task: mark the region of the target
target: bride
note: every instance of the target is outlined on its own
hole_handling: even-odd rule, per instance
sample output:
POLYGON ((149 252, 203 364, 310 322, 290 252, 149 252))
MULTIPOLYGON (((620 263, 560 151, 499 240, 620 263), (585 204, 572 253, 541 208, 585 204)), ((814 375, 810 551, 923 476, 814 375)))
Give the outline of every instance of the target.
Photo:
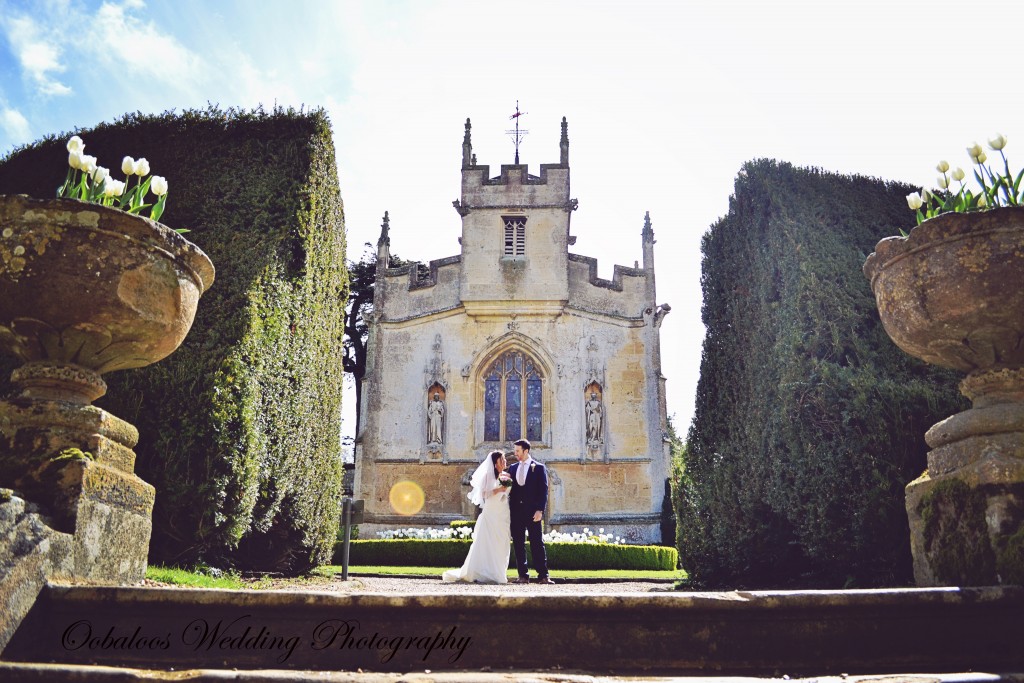
POLYGON ((504 472, 507 465, 502 451, 492 451, 472 475, 469 499, 483 509, 476 523, 471 546, 464 563, 460 569, 445 571, 442 575, 443 582, 507 583, 507 575, 510 553, 510 515, 508 499, 508 490, 500 481, 511 481, 504 472))

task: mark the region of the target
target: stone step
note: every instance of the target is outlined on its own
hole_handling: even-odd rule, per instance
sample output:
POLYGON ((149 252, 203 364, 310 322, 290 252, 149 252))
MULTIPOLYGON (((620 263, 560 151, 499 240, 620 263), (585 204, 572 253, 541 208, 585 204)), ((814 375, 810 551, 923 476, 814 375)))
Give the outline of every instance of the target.
MULTIPOLYGON (((249 671, 206 669, 176 670, 172 672, 158 670, 84 665, 20 664, 0 662, 0 681, 7 683, 51 683, 55 681, 73 681, 83 683, 127 683, 160 680, 183 680, 192 683, 218 683, 243 680, 247 683, 669 683, 767 683, 782 683, 782 679, 747 677, 667 677, 596 675, 557 671, 517 671, 496 673, 489 671, 463 672, 435 672, 430 670, 404 673, 334 672, 299 670, 261 670, 249 671)), ((824 677, 785 679, 786 683, 1024 683, 1024 674, 994 674, 982 672, 943 673, 824 677)))
POLYGON ((401 672, 430 670, 452 672, 544 671, 553 667, 598 674, 664 675, 823 676, 971 671, 986 672, 1024 671, 1024 587, 835 591, 612 594, 588 595, 584 585, 576 595, 392 594, 330 594, 308 591, 284 592, 69 586, 48 584, 3 654, 6 661, 162 669, 207 669, 401 672))

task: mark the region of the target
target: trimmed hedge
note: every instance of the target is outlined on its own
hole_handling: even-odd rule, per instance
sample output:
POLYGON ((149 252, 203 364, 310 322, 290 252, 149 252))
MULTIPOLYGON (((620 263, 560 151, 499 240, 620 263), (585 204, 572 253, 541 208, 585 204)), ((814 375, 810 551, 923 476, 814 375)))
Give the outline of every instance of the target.
MULTIPOLYGON (((660 546, 648 546, 584 543, 551 542, 545 544, 549 568, 556 570, 606 569, 650 570, 674 570, 679 566, 677 549, 660 546)), ((420 566, 457 567, 463 565, 472 541, 465 539, 375 539, 350 542, 350 564, 368 566, 420 566)), ((340 543, 335 550, 334 564, 341 564, 340 543)), ((513 552, 510 556, 509 567, 516 566, 513 552)))
POLYGON ((681 562, 697 583, 710 587, 841 587, 902 585, 913 581, 903 487, 926 467, 924 432, 935 422, 965 407, 954 374, 925 364, 900 351, 884 333, 862 265, 878 240, 914 225, 904 197, 915 188, 862 177, 846 177, 768 160, 747 163, 738 177, 728 213, 703 236, 703 320, 707 328, 693 422, 688 435, 684 466, 673 471, 681 562))
MULTIPOLYGON (((150 560, 164 564, 204 563, 248 569, 298 572, 329 560, 337 532, 342 475, 338 430, 342 384, 342 332, 347 283, 343 218, 330 125, 323 111, 209 109, 151 116, 136 114, 79 133, 100 163, 116 170, 123 156, 147 157, 155 174, 168 178, 170 190, 162 223, 192 231, 186 235, 209 255, 217 270, 216 282, 200 301, 195 324, 182 346, 168 358, 147 368, 105 375, 110 391, 97 404, 140 428, 136 473, 157 488, 150 560)), ((67 167, 66 133, 17 150, 0 163, 0 193, 53 197, 67 167)), ((8 382, 9 370, 0 369, 0 382, 8 382)))

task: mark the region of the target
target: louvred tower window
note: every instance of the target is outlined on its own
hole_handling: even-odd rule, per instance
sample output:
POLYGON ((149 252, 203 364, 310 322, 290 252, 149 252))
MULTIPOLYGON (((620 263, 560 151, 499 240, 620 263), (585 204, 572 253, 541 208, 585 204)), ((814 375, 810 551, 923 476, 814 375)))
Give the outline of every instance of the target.
POLYGON ((526 216, 503 216, 504 228, 504 248, 503 255, 507 257, 525 256, 525 250, 526 234, 525 232, 526 216))

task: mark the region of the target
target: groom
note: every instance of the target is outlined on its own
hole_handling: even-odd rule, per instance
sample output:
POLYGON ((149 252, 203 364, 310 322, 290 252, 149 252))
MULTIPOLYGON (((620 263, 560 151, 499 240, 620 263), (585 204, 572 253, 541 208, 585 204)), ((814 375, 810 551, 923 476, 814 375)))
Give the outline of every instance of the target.
POLYGON ((530 457, 530 441, 523 439, 514 442, 514 452, 518 462, 510 467, 509 474, 513 482, 510 494, 510 528, 516 559, 519 578, 515 582, 523 585, 529 582, 524 535, 529 534, 531 555, 538 574, 537 583, 544 584, 555 583, 548 576, 546 553, 542 535, 541 522, 548 497, 548 480, 545 466, 530 457))

